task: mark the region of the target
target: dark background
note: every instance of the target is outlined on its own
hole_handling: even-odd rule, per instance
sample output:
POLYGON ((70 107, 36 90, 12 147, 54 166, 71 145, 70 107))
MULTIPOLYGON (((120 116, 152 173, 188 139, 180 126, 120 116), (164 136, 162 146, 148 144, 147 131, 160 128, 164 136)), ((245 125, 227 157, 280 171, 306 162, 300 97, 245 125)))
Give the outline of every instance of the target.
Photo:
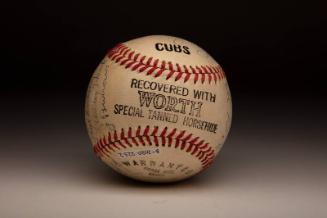
POLYGON ((0 24, 1 61, 0 108, 0 217, 7 217, 99 217, 150 217, 154 214, 166 217, 218 217, 218 213, 225 217, 285 217, 289 218, 326 217, 327 187, 327 142, 326 61, 327 17, 325 1, 293 1, 289 0, 261 1, 228 0, 222 1, 148 1, 107 1, 102 2, 88 1, 22 1, 1 3, 0 24), (169 186, 155 186, 126 179, 114 173, 93 155, 84 122, 84 100, 88 83, 94 70, 109 49, 120 42, 151 34, 166 34, 184 38, 197 44, 210 53, 224 67, 233 98, 233 123, 228 139, 213 166, 201 175, 187 181, 169 186), (187 210, 179 205, 189 205, 187 210))
POLYGON ((275 94, 322 93, 326 86, 323 77, 327 69, 326 58, 327 25, 326 6, 323 2, 307 1, 235 1, 201 1, 175 2, 105 1, 91 3, 87 1, 25 1, 2 4, 1 37, 3 58, 1 64, 3 82, 0 88, 5 90, 36 91, 43 90, 70 91, 84 93, 91 74, 108 49, 118 43, 142 36, 153 34, 175 35, 189 40, 199 45, 209 52, 224 68, 228 77, 232 92, 259 94, 265 92, 275 94))

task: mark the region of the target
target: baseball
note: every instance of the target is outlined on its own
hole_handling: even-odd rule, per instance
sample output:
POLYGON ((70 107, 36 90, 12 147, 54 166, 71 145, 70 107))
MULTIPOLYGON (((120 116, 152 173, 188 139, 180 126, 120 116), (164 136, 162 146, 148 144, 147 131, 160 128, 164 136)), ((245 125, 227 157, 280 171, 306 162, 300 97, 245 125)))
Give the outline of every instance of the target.
POLYGON ((171 182, 185 179, 202 171, 212 164, 215 157, 221 149, 230 129, 232 114, 232 105, 230 93, 225 74, 220 65, 207 53, 203 49, 192 43, 183 39, 170 36, 154 35, 139 38, 119 44, 108 52, 93 74, 87 91, 85 113, 88 132, 96 155, 104 162, 116 171, 126 176, 139 180, 153 182, 171 182))

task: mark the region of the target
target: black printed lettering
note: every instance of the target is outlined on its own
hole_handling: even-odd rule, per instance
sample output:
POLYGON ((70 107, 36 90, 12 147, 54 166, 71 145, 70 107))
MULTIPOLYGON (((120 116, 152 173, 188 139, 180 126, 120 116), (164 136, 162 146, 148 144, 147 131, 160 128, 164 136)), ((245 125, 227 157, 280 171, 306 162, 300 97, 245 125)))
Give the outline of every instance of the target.
POLYGON ((163 45, 162 43, 157 43, 156 42, 155 47, 158 51, 163 51, 164 50, 163 45))
POLYGON ((187 46, 183 46, 183 52, 186 54, 190 55, 191 53, 188 47, 187 46))
POLYGON ((173 52, 171 51, 178 53, 183 53, 189 55, 191 54, 190 49, 189 47, 180 45, 178 44, 163 43, 157 42, 159 43, 155 43, 155 49, 159 51, 164 51, 173 52))
POLYGON ((164 43, 165 50, 168 51, 173 51, 173 46, 170 44, 168 44, 164 43))
POLYGON ((182 51, 181 46, 182 45, 174 45, 174 51, 178 53, 180 53, 182 51))

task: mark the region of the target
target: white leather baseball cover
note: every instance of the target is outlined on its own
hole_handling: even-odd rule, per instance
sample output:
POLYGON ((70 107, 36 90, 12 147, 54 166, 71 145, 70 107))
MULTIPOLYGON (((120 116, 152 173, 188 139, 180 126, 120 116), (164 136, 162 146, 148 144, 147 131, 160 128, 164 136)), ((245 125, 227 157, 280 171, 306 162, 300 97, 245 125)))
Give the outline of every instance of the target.
POLYGON ((179 38, 168 36, 157 35, 143 37, 119 44, 111 50, 107 54, 94 73, 90 82, 86 100, 86 121, 88 132, 92 142, 94 151, 99 158, 119 173, 138 180, 156 182, 167 182, 181 180, 192 176, 206 168, 210 165, 222 146, 230 129, 232 113, 230 92, 224 72, 218 63, 200 47, 188 41, 179 38))

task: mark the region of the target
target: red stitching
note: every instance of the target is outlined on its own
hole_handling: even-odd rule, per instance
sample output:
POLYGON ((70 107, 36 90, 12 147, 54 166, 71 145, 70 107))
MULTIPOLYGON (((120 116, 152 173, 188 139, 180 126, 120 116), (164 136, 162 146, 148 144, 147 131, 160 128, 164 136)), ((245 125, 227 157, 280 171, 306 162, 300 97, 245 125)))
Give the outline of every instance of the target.
POLYGON ((211 146, 203 140, 198 137, 192 136, 194 135, 190 133, 186 133, 186 130, 179 131, 175 128, 173 129, 169 129, 166 127, 159 131, 159 127, 155 126, 151 128, 148 126, 144 127, 138 126, 134 131, 130 126, 127 131, 123 129, 119 132, 115 130, 114 132, 109 132, 107 136, 101 137, 93 147, 93 149, 97 156, 102 157, 109 157, 112 152, 130 147, 148 146, 165 147, 165 146, 170 147, 177 149, 184 150, 191 155, 197 158, 201 163, 203 168, 208 167, 213 161, 215 155, 213 150, 211 146))
POLYGON ((123 44, 119 44, 109 51, 107 55, 111 60, 126 68, 126 69, 131 68, 131 70, 140 73, 144 72, 148 75, 155 77, 162 76, 163 72, 166 71, 166 80, 169 80, 171 78, 175 78, 175 81, 182 79, 184 74, 184 83, 190 80, 191 76, 192 77, 194 84, 200 81, 202 84, 206 82, 211 83, 213 80, 216 85, 218 80, 221 80, 226 77, 222 69, 219 65, 213 66, 206 65, 194 66, 187 66, 185 65, 181 66, 177 63, 173 63, 169 61, 155 59, 152 57, 148 57, 139 53, 137 53, 123 44))

